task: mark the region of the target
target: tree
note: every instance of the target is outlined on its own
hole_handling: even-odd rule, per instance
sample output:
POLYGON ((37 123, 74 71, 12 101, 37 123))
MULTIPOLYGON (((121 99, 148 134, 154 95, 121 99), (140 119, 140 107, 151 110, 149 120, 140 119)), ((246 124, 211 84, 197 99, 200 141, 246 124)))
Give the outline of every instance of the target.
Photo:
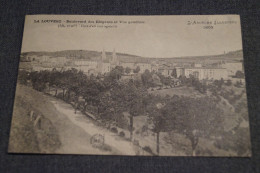
POLYGON ((168 77, 164 78, 163 83, 164 85, 169 86, 171 85, 171 79, 168 75, 168 77))
POLYGON ((171 72, 171 76, 174 76, 172 77, 177 78, 177 73, 176 69, 173 69, 172 74, 171 72))
POLYGON ((240 78, 245 78, 245 74, 241 71, 237 71, 235 75, 235 77, 240 78))
POLYGON ((249 129, 247 128, 242 128, 238 126, 236 127, 231 131, 223 131, 223 133, 221 135, 222 138, 215 141, 215 146, 221 149, 223 149, 227 151, 231 149, 237 153, 237 156, 249 156, 250 154, 251 149, 250 144, 250 136, 249 129))
POLYGON ((216 87, 217 85, 218 90, 219 89, 223 86, 224 82, 223 78, 220 79, 222 80, 216 80, 213 82, 216 87))
POLYGON ((228 79, 226 85, 229 86, 233 85, 232 84, 232 82, 229 78, 229 81, 228 79))
POLYGON ((182 76, 179 76, 179 80, 182 82, 180 83, 184 85, 185 84, 187 84, 187 82, 188 78, 184 75, 180 75, 182 76))
POLYGON ((167 116, 170 114, 168 114, 166 109, 164 109, 165 102, 164 101, 160 96, 150 96, 150 102, 148 105, 146 110, 148 114, 150 120, 153 126, 152 129, 153 132, 156 133, 156 143, 157 147, 156 148, 158 156, 160 152, 160 132, 166 131, 170 130, 167 127, 167 116))
POLYGON ((170 77, 166 77, 160 73, 156 74, 158 75, 162 84, 166 86, 170 86, 171 82, 171 78, 170 77))
POLYGON ((133 70, 134 73, 139 73, 140 69, 139 65, 138 67, 137 65, 136 69, 133 70))
POLYGON ((117 66, 109 72, 107 76, 106 74, 105 80, 106 82, 111 83, 115 82, 115 81, 120 79, 124 72, 124 68, 121 66, 117 66))
POLYGON ((59 80, 58 79, 60 76, 60 72, 58 72, 54 67, 53 69, 50 73, 49 83, 49 87, 51 87, 55 89, 55 97, 57 96, 57 92, 59 84, 59 80))
POLYGON ((128 67, 126 67, 125 72, 127 74, 129 74, 131 71, 132 70, 128 67))
POLYGON ((148 88, 153 86, 153 80, 152 75, 149 70, 145 70, 145 71, 141 76, 142 82, 144 86, 148 88))
POLYGON ((126 84, 118 84, 113 86, 110 91, 111 98, 110 102, 113 103, 115 111, 120 114, 124 111, 129 113, 129 122, 130 140, 132 140, 133 136, 133 131, 134 117, 139 115, 144 112, 143 105, 143 100, 145 96, 146 94, 147 96, 147 90, 141 87, 136 87, 134 83, 130 81, 126 84))
POLYGON ((20 71, 19 72, 18 77, 18 81, 22 84, 26 85, 28 80, 29 80, 29 72, 25 71, 26 70, 22 70, 20 71))
POLYGON ((30 78, 32 82, 32 85, 34 89, 40 91, 44 91, 45 87, 46 89, 47 78, 48 80, 48 75, 47 71, 41 71, 39 72, 33 72, 30 74, 30 78))
POLYGON ((103 94, 100 100, 99 107, 100 105, 99 114, 99 118, 106 123, 108 123, 110 129, 111 124, 117 123, 117 120, 120 119, 119 116, 122 116, 123 111, 125 110, 123 106, 122 105, 118 103, 118 101, 109 94, 103 94))
POLYGON ((167 127, 175 131, 184 135, 189 139, 191 143, 192 155, 195 156, 196 152, 195 151, 199 141, 199 137, 208 137, 211 135, 218 134, 219 130, 223 130, 223 116, 222 118, 223 111, 217 107, 213 100, 207 97, 203 98, 176 97, 174 97, 165 105, 163 109, 167 110, 167 114, 169 114, 167 117, 167 127))

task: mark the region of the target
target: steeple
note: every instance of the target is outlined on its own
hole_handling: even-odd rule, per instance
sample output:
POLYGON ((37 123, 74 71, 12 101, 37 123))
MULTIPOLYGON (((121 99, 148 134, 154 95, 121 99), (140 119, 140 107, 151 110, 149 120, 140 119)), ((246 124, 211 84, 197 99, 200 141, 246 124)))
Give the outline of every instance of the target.
POLYGON ((101 61, 104 62, 106 59, 106 54, 104 48, 103 49, 101 57, 101 61))
POLYGON ((112 59, 111 63, 114 65, 119 65, 119 61, 115 51, 115 49, 113 49, 112 59))

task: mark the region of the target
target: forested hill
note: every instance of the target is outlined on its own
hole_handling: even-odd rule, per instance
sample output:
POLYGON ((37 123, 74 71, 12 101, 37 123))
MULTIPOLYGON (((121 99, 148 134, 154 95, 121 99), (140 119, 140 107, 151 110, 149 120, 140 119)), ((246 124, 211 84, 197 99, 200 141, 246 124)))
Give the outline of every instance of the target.
MULTIPOLYGON (((241 61, 243 58, 243 54, 242 50, 236 50, 238 51, 234 51, 223 54, 218 55, 202 56, 194 56, 180 57, 164 58, 144 57, 128 54, 120 53, 116 53, 119 58, 121 62, 149 62, 152 60, 166 60, 171 62, 175 62, 196 61, 203 61, 208 60, 219 61, 223 60, 232 61, 241 61)), ((45 52, 26 52, 22 53, 22 57, 25 56, 34 56, 32 55, 39 56, 50 56, 55 58, 56 57, 63 57, 79 59, 93 60, 97 59, 101 57, 101 51, 79 50, 63 50, 65 51, 45 52)), ((112 52, 106 52, 106 56, 109 58, 113 57, 112 56, 112 52)))
MULTIPOLYGON (((174 62, 175 61, 203 61, 207 60, 212 61, 223 61, 221 60, 230 61, 239 61, 243 60, 243 51, 241 50, 235 50, 237 51, 233 51, 217 55, 198 56, 194 56, 178 57, 174 57, 169 59, 174 62)), ((162 59, 166 59, 164 58, 159 58, 162 59)))
MULTIPOLYGON (((25 52, 20 55, 25 56, 46 56, 55 57, 63 57, 79 59, 93 60, 97 59, 101 57, 102 52, 97 51, 83 50, 64 50, 64 51, 46 52, 25 52)), ((127 54, 121 53, 117 53, 118 58, 119 56, 120 61, 127 62, 145 62, 149 61, 149 58, 146 58, 134 55, 127 54)), ((107 59, 108 58, 112 58, 112 52, 106 52, 107 59)))

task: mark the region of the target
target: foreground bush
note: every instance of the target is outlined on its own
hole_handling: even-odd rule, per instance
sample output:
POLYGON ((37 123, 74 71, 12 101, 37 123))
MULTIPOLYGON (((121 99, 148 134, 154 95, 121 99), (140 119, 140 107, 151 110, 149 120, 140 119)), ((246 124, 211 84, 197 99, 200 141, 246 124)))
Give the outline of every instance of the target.
POLYGON ((122 130, 119 134, 119 136, 124 137, 125 137, 125 134, 122 130))
POLYGON ((118 131, 116 127, 112 127, 111 130, 111 132, 116 133, 118 133, 118 131))
POLYGON ((148 153, 152 153, 153 154, 152 150, 149 146, 145 146, 144 148, 143 146, 143 150, 147 151, 148 153))

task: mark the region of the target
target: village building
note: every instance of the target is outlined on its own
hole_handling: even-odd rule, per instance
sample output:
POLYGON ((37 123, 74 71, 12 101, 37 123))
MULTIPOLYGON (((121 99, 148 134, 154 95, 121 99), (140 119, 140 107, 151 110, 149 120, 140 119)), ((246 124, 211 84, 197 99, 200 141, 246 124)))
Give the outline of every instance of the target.
MULTIPOLYGON (((46 62, 50 60, 50 56, 43 55, 41 56, 37 56, 33 58, 35 60, 39 62, 46 62)), ((30 58, 31 60, 29 61, 32 61, 32 58, 30 58)))
POLYGON ((188 78, 192 75, 200 80, 206 79, 211 80, 211 79, 216 80, 224 79, 224 80, 228 79, 228 73, 226 69, 225 68, 221 68, 205 67, 192 67, 188 68, 183 68, 183 72, 181 72, 182 74, 188 78))
POLYGON ((25 59, 28 61, 34 61, 38 58, 37 57, 36 55, 32 55, 28 56, 25 56, 25 59))
POLYGON ((144 70, 149 70, 151 73, 151 68, 152 70, 151 65, 152 64, 146 63, 136 63, 135 66, 138 67, 139 65, 140 69, 139 73, 143 73, 146 71, 144 70))
POLYGON ((129 68, 132 70, 135 68, 135 63, 129 62, 122 62, 121 65, 124 69, 129 68))
POLYGON ((176 77, 179 78, 180 76, 184 76, 184 68, 182 67, 175 67, 176 71, 176 77))
POLYGON ((160 66, 157 71, 163 75, 167 77, 172 75, 172 74, 175 69, 171 64, 164 64, 160 65, 160 66))
POLYGON ((158 72, 159 66, 158 64, 151 64, 151 71, 158 72))
POLYGON ((77 59, 79 60, 74 60, 74 65, 77 66, 87 66, 96 67, 97 63, 96 61, 92 61, 81 59, 77 59))

